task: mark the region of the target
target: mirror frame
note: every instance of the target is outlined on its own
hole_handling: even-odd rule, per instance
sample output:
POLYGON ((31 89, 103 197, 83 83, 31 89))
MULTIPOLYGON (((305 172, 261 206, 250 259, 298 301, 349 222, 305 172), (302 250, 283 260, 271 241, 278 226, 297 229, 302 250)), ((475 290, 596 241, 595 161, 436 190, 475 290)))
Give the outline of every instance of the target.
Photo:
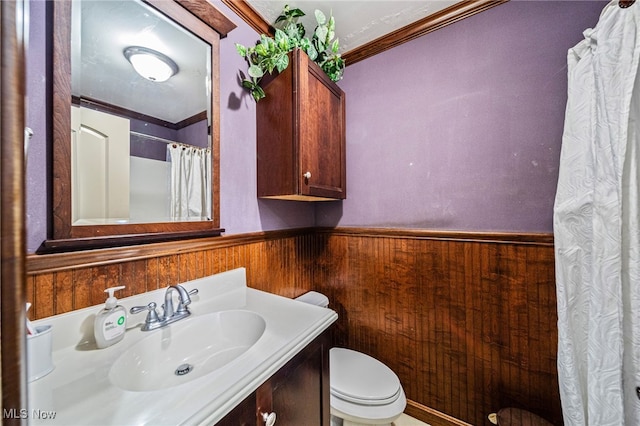
POLYGON ((110 247, 184 239, 218 236, 225 230, 220 227, 219 185, 220 181, 220 148, 219 40, 237 26, 206 0, 144 0, 144 2, 211 45, 211 63, 212 77, 211 110, 212 194, 211 221, 163 222, 132 224, 118 224, 73 226, 71 218, 71 106, 72 101, 71 84, 71 0, 58 0, 53 3, 53 89, 52 99, 53 107, 53 145, 52 214, 48 239, 42 243, 37 253, 45 253, 110 247))

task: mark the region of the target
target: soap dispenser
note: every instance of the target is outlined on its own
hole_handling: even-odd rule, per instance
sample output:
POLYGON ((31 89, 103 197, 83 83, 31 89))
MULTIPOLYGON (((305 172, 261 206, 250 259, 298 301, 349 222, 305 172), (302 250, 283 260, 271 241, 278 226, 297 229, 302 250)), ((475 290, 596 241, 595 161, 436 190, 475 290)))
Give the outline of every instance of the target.
POLYGON ((114 292, 125 288, 125 286, 120 286, 108 288, 104 291, 109 294, 104 307, 100 312, 96 314, 94 325, 94 333, 97 347, 102 349, 110 346, 118 342, 124 338, 127 317, 126 310, 123 306, 117 304, 117 299, 114 295, 114 292))

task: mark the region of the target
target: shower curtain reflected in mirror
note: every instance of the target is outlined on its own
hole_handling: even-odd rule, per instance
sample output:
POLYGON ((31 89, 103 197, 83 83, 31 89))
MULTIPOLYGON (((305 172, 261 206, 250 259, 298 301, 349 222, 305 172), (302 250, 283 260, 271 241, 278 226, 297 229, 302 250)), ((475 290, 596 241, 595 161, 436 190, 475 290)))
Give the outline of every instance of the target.
POLYGON ((210 149, 181 144, 168 144, 167 149, 167 158, 171 162, 170 201, 171 218, 175 220, 210 220, 211 213, 211 194, 209 190, 211 181, 211 160, 210 149))
POLYGON ((640 85, 638 69, 640 52, 640 3, 622 10, 615 0, 605 7, 595 28, 584 31, 585 39, 568 52, 569 89, 554 215, 558 317, 558 370, 565 425, 640 425, 640 402, 635 394, 640 382, 640 228, 639 194, 640 176, 640 85))

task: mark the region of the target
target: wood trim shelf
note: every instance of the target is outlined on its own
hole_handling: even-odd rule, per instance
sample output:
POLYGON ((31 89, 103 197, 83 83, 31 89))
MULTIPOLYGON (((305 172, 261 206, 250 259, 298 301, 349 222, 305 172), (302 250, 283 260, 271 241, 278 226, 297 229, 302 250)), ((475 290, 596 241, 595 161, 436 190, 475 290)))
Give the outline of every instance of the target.
POLYGON ((341 227, 335 228, 323 227, 321 228, 316 228, 316 232, 329 233, 335 235, 351 235, 365 237, 377 237, 410 238, 455 241, 509 243, 510 244, 531 244, 538 245, 553 246, 553 233, 525 233, 503 232, 492 232, 441 230, 431 230, 404 228, 383 228, 361 227, 341 227))
POLYGON ((124 261, 139 260, 154 257, 186 253, 208 249, 219 248, 310 234, 315 232, 326 234, 347 236, 405 238, 477 242, 488 242, 553 246, 553 234, 535 233, 496 233, 469 231, 441 231, 400 228, 376 228, 340 227, 338 228, 300 228, 272 231, 266 231, 217 237, 188 240, 161 242, 150 244, 51 254, 31 254, 27 256, 27 273, 34 274, 57 271, 74 268, 105 265, 124 261))
POLYGON ((133 246, 126 246, 110 248, 51 254, 32 254, 27 256, 27 273, 32 275, 86 267, 95 267, 128 261, 134 261, 164 256, 189 253, 198 251, 230 247, 258 242, 291 237, 312 233, 312 228, 296 228, 298 229, 259 232, 227 236, 163 242, 133 246))

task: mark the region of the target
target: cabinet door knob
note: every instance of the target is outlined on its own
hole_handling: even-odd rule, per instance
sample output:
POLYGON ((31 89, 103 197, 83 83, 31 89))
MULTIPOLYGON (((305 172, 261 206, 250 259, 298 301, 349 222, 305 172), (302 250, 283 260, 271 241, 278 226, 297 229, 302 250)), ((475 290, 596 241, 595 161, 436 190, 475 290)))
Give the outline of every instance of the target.
POLYGON ((261 413, 265 426, 272 426, 275 424, 276 420, 276 415, 275 411, 270 413, 261 413))
POLYGON ((303 177, 306 179, 310 179, 311 177, 311 173, 312 172, 308 171, 302 175, 304 176, 303 177))

